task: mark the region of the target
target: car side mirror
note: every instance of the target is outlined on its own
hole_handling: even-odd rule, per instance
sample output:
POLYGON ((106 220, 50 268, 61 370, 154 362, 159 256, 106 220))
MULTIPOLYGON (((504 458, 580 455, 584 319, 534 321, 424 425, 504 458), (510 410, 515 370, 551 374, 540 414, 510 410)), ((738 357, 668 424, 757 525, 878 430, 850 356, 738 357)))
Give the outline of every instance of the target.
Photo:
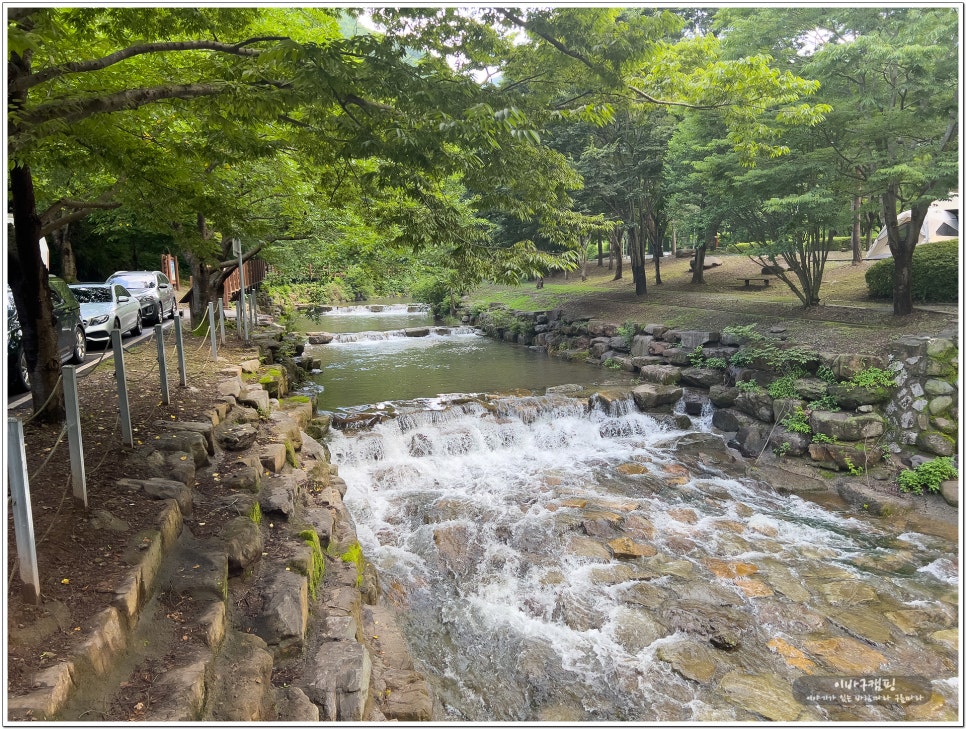
POLYGON ((122 296, 118 296, 118 300, 117 298, 118 303, 123 303, 128 302, 131 300, 129 296, 123 295, 122 296))

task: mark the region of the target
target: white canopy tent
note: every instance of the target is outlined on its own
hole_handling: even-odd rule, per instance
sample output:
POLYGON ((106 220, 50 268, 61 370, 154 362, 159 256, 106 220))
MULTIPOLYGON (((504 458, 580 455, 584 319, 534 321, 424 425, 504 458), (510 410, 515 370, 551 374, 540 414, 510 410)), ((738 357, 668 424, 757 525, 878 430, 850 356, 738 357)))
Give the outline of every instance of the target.
MULTIPOLYGON (((949 199, 934 201, 930 206, 920 232, 917 245, 952 239, 959 237, 959 193, 953 193, 949 199)), ((876 260, 888 258, 892 256, 888 243, 888 231, 883 227, 865 256, 865 260, 876 260)), ((901 235, 905 236, 905 229, 908 225, 911 217, 911 211, 903 211, 897 216, 901 235)))

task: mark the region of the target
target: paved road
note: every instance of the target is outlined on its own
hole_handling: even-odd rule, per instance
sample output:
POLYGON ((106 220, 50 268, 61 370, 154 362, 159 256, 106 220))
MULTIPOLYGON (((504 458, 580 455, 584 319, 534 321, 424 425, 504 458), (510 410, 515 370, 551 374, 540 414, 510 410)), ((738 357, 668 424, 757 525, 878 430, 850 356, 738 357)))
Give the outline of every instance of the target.
MULTIPOLYGON (((102 346, 98 344, 89 345, 84 362, 77 369, 78 373, 82 373, 103 360, 113 358, 113 352, 110 345, 102 346)), ((154 337, 154 325, 146 325, 140 335, 122 337, 122 346, 126 350, 154 337)), ((31 393, 8 394, 7 408, 8 414, 29 405, 31 401, 31 393)), ((173 320, 164 320, 162 325, 165 330, 173 325, 173 320)), ((183 325, 187 326, 188 321, 183 321, 183 325)))

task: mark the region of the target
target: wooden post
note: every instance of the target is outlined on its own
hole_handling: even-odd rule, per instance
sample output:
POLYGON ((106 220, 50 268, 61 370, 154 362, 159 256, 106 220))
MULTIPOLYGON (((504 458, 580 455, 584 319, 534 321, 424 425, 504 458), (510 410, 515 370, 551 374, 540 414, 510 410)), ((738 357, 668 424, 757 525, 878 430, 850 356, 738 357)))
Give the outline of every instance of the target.
POLYGON ((81 424, 76 375, 76 367, 72 365, 65 365, 62 369, 65 398, 66 417, 72 477, 73 498, 85 509, 89 508, 86 488, 86 478, 81 429, 81 424))
POLYGON ((8 417, 8 432, 7 445, 9 485, 15 526, 15 534, 20 576, 23 583, 23 598, 28 604, 41 605, 39 574, 31 509, 22 424, 19 418, 8 417))

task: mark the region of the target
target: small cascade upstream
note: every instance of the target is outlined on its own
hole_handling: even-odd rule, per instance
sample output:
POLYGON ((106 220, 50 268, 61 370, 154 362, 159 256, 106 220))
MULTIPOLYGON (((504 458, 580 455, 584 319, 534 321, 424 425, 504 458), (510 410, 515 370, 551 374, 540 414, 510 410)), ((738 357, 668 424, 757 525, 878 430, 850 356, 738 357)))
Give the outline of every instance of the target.
POLYGON ((442 337, 453 336, 457 337, 478 336, 476 328, 466 326, 454 327, 432 326, 434 327, 400 329, 381 331, 369 331, 338 333, 334 334, 333 339, 329 346, 339 344, 369 342, 381 342, 394 339, 409 339, 429 337, 442 337))
POLYGON ((930 691, 954 706, 958 701, 955 651, 943 644, 956 625, 958 569, 955 543, 916 532, 889 533, 886 523, 831 510, 753 481, 700 416, 691 431, 674 430, 624 402, 611 402, 607 411, 595 400, 554 394, 484 399, 425 410, 412 409, 362 432, 332 432, 328 448, 349 488, 345 498, 367 557, 376 565, 386 598, 401 608, 410 649, 440 702, 440 721, 744 721, 765 718, 789 721, 908 721, 913 710, 885 703, 859 706, 803 704, 793 698, 794 680, 809 676, 880 674, 923 677, 930 691))

